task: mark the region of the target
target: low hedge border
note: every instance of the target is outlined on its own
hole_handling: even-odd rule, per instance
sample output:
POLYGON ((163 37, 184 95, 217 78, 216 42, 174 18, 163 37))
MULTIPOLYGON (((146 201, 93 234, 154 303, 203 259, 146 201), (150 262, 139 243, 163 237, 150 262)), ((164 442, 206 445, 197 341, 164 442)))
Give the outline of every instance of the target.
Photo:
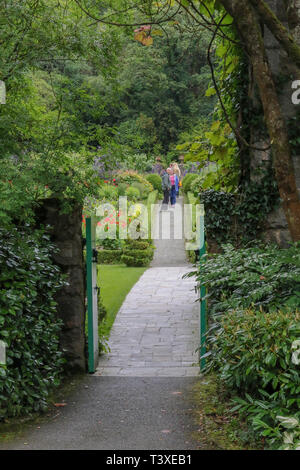
POLYGON ((98 251, 98 264, 117 264, 121 262, 122 250, 112 250, 102 249, 98 251))

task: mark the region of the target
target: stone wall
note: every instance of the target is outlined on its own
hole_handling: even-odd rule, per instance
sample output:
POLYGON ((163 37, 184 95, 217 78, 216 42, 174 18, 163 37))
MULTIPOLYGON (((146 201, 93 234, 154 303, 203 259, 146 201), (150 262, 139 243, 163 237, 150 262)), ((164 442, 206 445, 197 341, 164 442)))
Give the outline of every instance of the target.
POLYGON ((69 285, 60 290, 56 299, 58 303, 58 315, 63 320, 64 324, 61 336, 61 347, 65 352, 67 363, 66 369, 69 371, 85 371, 86 367, 85 348, 85 269, 83 257, 82 222, 82 213, 81 208, 75 207, 71 213, 65 214, 60 214, 60 202, 54 198, 49 200, 45 200, 43 205, 39 210, 37 214, 38 225, 51 225, 51 238, 60 251, 54 257, 55 262, 67 276, 69 285))

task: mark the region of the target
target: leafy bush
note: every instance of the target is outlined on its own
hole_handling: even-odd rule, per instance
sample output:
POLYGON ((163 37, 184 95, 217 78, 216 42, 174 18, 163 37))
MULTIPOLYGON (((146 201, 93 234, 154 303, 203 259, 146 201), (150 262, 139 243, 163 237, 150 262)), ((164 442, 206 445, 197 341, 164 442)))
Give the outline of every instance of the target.
MULTIPOLYGON (((299 418, 300 392, 299 358, 295 351, 296 344, 300 350, 300 314, 298 309, 300 304, 300 244, 298 243, 287 249, 280 249, 276 246, 257 247, 235 250, 231 244, 223 246, 224 254, 211 257, 201 264, 201 271, 198 276, 207 287, 210 312, 210 328, 207 335, 209 350, 207 354, 207 370, 213 369, 217 370, 221 378, 230 389, 238 393, 234 410, 238 410, 244 414, 258 433, 267 440, 269 446, 277 448, 287 445, 287 435, 282 422, 278 417, 289 419, 299 418)), ((296 447, 299 433, 295 427, 293 432, 296 447)), ((293 441, 290 446, 295 446, 293 441)))
POLYGON ((63 286, 64 282, 59 270, 52 262, 52 256, 55 250, 48 236, 40 231, 33 231, 28 228, 20 231, 15 228, 7 232, 0 229, 0 337, 7 345, 7 362, 6 367, 0 367, 0 418, 20 415, 46 409, 49 392, 54 386, 59 385, 64 362, 62 354, 59 349, 59 339, 62 323, 57 317, 56 310, 55 294, 63 286))
POLYGON ((298 243, 286 249, 280 249, 276 246, 256 247, 235 250, 232 245, 223 245, 224 254, 212 256, 201 267, 201 277, 208 289, 211 308, 211 312, 227 312, 231 309, 246 309, 250 307, 261 308, 268 310, 284 307, 294 309, 300 305, 300 244, 298 243))
POLYGON ((132 170, 127 170, 129 171, 122 171, 117 173, 116 176, 116 180, 118 184, 123 183, 130 185, 135 182, 141 183, 146 189, 149 192, 153 191, 153 187, 151 183, 143 176, 136 172, 132 170))
POLYGON ((124 250, 128 249, 129 246, 131 250, 132 249, 135 250, 135 249, 140 250, 147 250, 145 249, 149 248, 150 244, 149 242, 141 240, 137 240, 127 239, 125 243, 125 245, 124 250))
POLYGON ((116 264, 120 263, 121 260, 122 250, 112 249, 102 249, 98 251, 98 263, 101 264, 116 264))
POLYGON ((122 243, 120 239, 116 238, 117 239, 111 238, 106 238, 99 241, 99 246, 100 246, 107 250, 121 250, 122 248, 122 243))
POLYGON ((126 241, 123 251, 123 254, 120 260, 128 266, 148 266, 150 262, 153 258, 153 252, 154 252, 152 244, 146 241, 142 240, 130 240, 130 239, 126 241))
POLYGON ((249 309, 242 311, 234 311, 227 315, 223 315, 219 325, 211 329, 208 340, 211 345, 209 365, 219 371, 221 380, 231 389, 237 391, 240 397, 235 399, 238 404, 233 408, 243 413, 250 421, 252 425, 263 437, 267 437, 270 445, 279 447, 284 439, 281 427, 277 422, 280 416, 300 418, 300 385, 299 362, 293 359, 293 344, 300 338, 300 312, 278 310, 267 313, 263 311, 249 309))
POLYGON ((144 267, 148 266, 151 260, 150 259, 146 257, 136 258, 133 256, 126 255, 122 255, 121 260, 121 262, 125 264, 129 267, 144 267))
POLYGON ((136 188, 139 190, 140 196, 143 199, 147 198, 149 193, 150 193, 149 189, 150 188, 143 185, 144 184, 137 182, 133 182, 135 183, 132 183, 131 187, 136 188))
POLYGON ((130 256, 138 258, 148 258, 149 260, 151 259, 153 255, 153 251, 152 247, 149 247, 145 249, 140 249, 124 248, 123 250, 123 254, 127 256, 130 256))
POLYGON ((125 196, 126 191, 127 187, 127 184, 123 183, 120 183, 118 186, 117 191, 118 189, 118 195, 121 196, 125 196))
POLYGON ((127 188, 125 193, 129 200, 135 201, 139 200, 141 196, 140 192, 138 188, 132 187, 131 186, 127 188))
POLYGON ((161 192, 162 188, 162 181, 161 177, 157 174, 150 174, 146 176, 147 181, 151 183, 154 189, 160 192, 161 192))
POLYGON ((106 184, 105 185, 101 187, 99 191, 99 195, 100 199, 112 200, 116 200, 118 197, 118 189, 114 186, 106 184))
POLYGON ((135 154, 131 155, 131 154, 125 156, 124 166, 128 169, 131 168, 137 171, 143 172, 150 171, 155 161, 154 157, 150 157, 143 153, 141 154, 135 154))
POLYGON ((300 336, 300 312, 275 310, 267 313, 262 310, 245 309, 232 311, 227 315, 223 315, 219 324, 215 325, 210 329, 211 357, 214 365, 221 373, 221 377, 230 388, 254 394, 260 393, 259 389, 266 390, 269 394, 276 393, 272 399, 280 399, 284 401, 286 397, 294 396, 295 400, 284 405, 288 408, 295 405, 300 405, 300 379, 298 367, 292 361, 292 345, 300 336))
POLYGON ((203 178, 201 176, 197 176, 199 177, 193 179, 190 185, 190 190, 196 198, 199 194, 202 189, 203 182, 203 178))
POLYGON ((191 190, 191 186, 192 182, 198 178, 199 178, 199 174, 191 173, 187 173, 189 174, 185 175, 182 181, 182 188, 185 193, 186 193, 191 190))

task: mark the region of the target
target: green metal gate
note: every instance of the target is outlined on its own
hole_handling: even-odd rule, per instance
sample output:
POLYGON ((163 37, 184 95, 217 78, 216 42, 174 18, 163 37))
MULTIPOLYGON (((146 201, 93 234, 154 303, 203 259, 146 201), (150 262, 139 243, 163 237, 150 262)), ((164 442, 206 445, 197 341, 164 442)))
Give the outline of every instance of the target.
POLYGON ((97 262, 96 239, 96 220, 93 216, 86 218, 86 266, 87 298, 88 328, 88 373, 94 373, 97 367, 99 355, 98 323, 98 298, 97 275, 97 262))
POLYGON ((200 304, 200 343, 199 352, 200 370, 203 370, 205 367, 205 358, 203 357, 206 353, 206 332, 207 326, 206 303, 206 288, 201 277, 202 273, 201 274, 203 264, 206 258, 205 233, 205 211, 204 206, 205 205, 201 204, 199 214, 200 221, 199 222, 200 231, 199 256, 199 282, 200 304))

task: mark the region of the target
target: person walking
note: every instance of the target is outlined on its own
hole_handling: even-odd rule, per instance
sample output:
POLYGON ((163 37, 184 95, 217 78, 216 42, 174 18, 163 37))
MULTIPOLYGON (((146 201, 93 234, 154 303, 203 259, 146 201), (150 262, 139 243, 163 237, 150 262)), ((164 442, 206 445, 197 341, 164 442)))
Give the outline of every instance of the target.
POLYGON ((172 168, 175 175, 177 175, 178 181, 178 186, 176 192, 176 196, 179 196, 179 190, 181 178, 181 172, 179 167, 177 163, 175 162, 174 161, 171 165, 171 169, 172 168))
POLYGON ((177 174, 175 174, 172 168, 168 168, 167 171, 168 175, 169 174, 171 186, 170 199, 171 204, 171 208, 174 208, 176 203, 176 195, 179 190, 179 180, 177 174))
POLYGON ((162 206, 162 210, 166 210, 168 207, 169 202, 170 198, 171 184, 170 177, 168 171, 164 170, 162 176, 162 189, 164 197, 163 199, 162 206))

